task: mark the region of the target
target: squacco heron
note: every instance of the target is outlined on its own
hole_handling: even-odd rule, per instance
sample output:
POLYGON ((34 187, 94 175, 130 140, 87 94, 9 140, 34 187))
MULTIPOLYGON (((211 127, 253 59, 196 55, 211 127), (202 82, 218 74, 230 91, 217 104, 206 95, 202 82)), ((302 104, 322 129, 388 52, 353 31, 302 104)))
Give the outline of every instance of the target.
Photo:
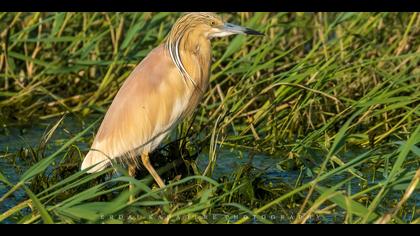
POLYGON ((149 160, 149 155, 162 141, 171 130, 186 117, 193 113, 209 84, 210 69, 212 56, 210 39, 237 34, 261 35, 261 33, 251 29, 224 22, 220 17, 212 13, 188 13, 179 18, 162 44, 155 48, 138 64, 119 90, 107 112, 97 133, 92 145, 81 166, 82 170, 91 167, 87 172, 91 173, 101 171, 111 163, 113 159, 119 160, 128 164, 129 175, 134 176, 139 162, 137 157, 141 155, 141 162, 161 188, 165 186, 164 182, 152 166, 149 160))

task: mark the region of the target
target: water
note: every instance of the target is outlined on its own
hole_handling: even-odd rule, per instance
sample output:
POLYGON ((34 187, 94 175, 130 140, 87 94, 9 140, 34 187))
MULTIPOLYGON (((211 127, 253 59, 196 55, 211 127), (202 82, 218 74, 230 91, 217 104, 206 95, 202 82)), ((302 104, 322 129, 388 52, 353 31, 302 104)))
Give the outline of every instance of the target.
MULTIPOLYGON (((279 165, 279 161, 284 160, 285 156, 272 157, 262 154, 249 155, 249 153, 243 151, 231 149, 222 149, 218 151, 217 160, 212 178, 217 180, 223 177, 233 178, 235 173, 241 168, 248 165, 254 173, 258 173, 266 184, 274 185, 284 183, 293 187, 301 174, 301 182, 306 182, 312 179, 306 172, 302 174, 299 169, 283 170, 279 165)), ((21 160, 13 158, 15 154, 21 151, 30 151, 30 147, 36 149, 45 131, 50 129, 54 121, 47 121, 30 126, 22 127, 11 127, 0 131, 0 172, 12 183, 17 183, 21 174, 28 168, 28 160, 21 160)), ((46 147, 45 156, 53 153, 60 146, 82 130, 89 124, 97 119, 97 117, 92 117, 87 120, 85 125, 73 118, 66 118, 56 131, 46 147)), ((3 213, 23 200, 27 198, 23 190, 19 190, 0 204, 0 213, 3 213)), ((198 168, 203 171, 208 166, 208 153, 203 152, 197 159, 198 168)), ((352 150, 341 156, 345 162, 365 151, 363 150, 352 150)), ((360 180, 355 178, 350 182, 351 192, 358 192, 360 188, 360 180)), ((347 174, 330 178, 326 184, 329 182, 333 184, 343 180, 349 176, 347 174)), ((411 198, 409 202, 414 203, 417 209, 420 205, 420 194, 414 194, 411 198)), ((80 148, 82 152, 86 152, 89 148, 86 142, 80 142, 75 144, 80 148)), ((9 189, 4 183, 0 182, 0 197, 4 195, 9 189)), ((389 195, 392 198, 398 199, 402 196, 402 192, 396 192, 389 195)), ((317 156, 321 161, 324 155, 320 153, 315 155, 312 152, 311 156, 317 156)), ((323 219, 323 222, 333 222, 333 218, 329 219, 323 219)), ((91 137, 95 131, 93 130, 86 135, 91 137)), ((273 215, 268 215, 266 219, 270 219, 273 215)))
MULTIPOLYGON (((36 150, 44 133, 51 128, 56 120, 50 120, 50 121, 38 123, 30 126, 20 127, 11 127, 1 131, 0 140, 0 171, 10 182, 17 183, 20 177, 28 167, 28 163, 33 163, 33 159, 29 161, 13 158, 19 152, 29 152, 31 148, 36 150)), ((263 173, 263 179, 268 183, 288 182, 292 185, 299 175, 299 171, 283 171, 277 168, 278 159, 261 154, 255 154, 251 159, 248 153, 240 151, 225 149, 218 151, 218 156, 214 172, 212 178, 217 179, 224 177, 232 177, 233 173, 240 168, 248 164, 252 166, 253 172, 259 173, 263 173)), ((94 117, 87 121, 85 127, 76 119, 69 117, 62 122, 49 141, 45 151, 45 157, 51 154, 55 151, 64 143, 82 130, 89 124, 98 118, 94 117)), ((26 194, 21 188, 6 199, 0 206, 0 213, 5 212, 24 200, 28 198, 26 194)), ((202 153, 197 160, 198 167, 202 172, 206 167, 208 162, 207 153, 202 153)), ((86 142, 80 142, 75 144, 80 148, 82 152, 86 152, 89 148, 86 142)), ((4 195, 9 189, 4 183, 0 182, 0 197, 4 195)), ((94 136, 95 129, 86 135, 94 136)), ((5 223, 13 223, 9 221, 5 223)))
MULTIPOLYGON (((40 141, 45 132, 51 129, 51 128, 58 119, 38 123, 30 126, 12 127, 3 128, 0 132, 0 171, 7 179, 10 183, 16 183, 19 181, 19 177, 29 168, 28 163, 33 163, 33 160, 22 160, 14 156, 20 152, 31 153, 31 148, 36 149, 40 145, 40 141)), ((55 132, 49 141, 45 149, 44 156, 48 156, 54 152, 65 142, 84 129, 86 126, 74 118, 68 117, 64 121, 55 132)), ((6 211, 28 197, 21 188, 0 204, 0 214, 6 211)), ((0 181, 0 198, 10 189, 4 183, 0 181)), ((77 145, 82 151, 88 149, 87 143, 77 143, 77 145)), ((86 120, 87 125, 97 119, 96 117, 92 117, 86 120)), ((31 158, 30 153, 26 158, 31 158)))
MULTIPOLYGON (((279 159, 280 158, 272 157, 262 154, 256 154, 251 156, 246 152, 236 150, 228 149, 223 149, 218 151, 217 159, 214 171, 212 177, 214 179, 218 179, 222 177, 228 177, 232 175, 237 170, 245 165, 251 165, 255 172, 260 173, 264 173, 264 178, 266 182, 270 182, 275 183, 280 181, 285 182, 292 184, 295 182, 299 175, 299 171, 284 171, 278 167, 279 159)), ((197 164, 200 170, 205 170, 209 162, 207 153, 202 153, 197 160, 197 164)))

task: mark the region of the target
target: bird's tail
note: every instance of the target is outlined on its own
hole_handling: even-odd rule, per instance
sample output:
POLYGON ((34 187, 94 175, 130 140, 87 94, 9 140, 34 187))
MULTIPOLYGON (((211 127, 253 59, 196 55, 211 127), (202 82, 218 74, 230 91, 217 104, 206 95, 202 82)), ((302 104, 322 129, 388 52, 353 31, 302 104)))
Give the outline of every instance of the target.
POLYGON ((98 172, 106 168, 109 163, 110 162, 108 157, 100 152, 92 150, 88 152, 88 153, 85 157, 81 166, 81 170, 88 169, 86 168, 93 167, 86 172, 88 173, 93 173, 98 172))

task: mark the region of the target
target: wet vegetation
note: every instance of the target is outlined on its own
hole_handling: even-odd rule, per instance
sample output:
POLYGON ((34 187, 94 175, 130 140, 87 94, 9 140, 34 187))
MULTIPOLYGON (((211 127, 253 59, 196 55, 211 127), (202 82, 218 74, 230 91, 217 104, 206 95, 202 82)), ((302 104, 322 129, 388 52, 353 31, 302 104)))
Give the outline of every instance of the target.
POLYGON ((89 147, 103 115, 124 80, 140 60, 163 40, 180 13, 0 13, 0 222, 5 223, 404 223, 419 223, 420 139, 420 36, 420 14, 413 13, 223 13, 225 20, 264 32, 264 37, 237 36, 214 40, 212 73, 210 87, 195 114, 178 127, 151 158, 169 185, 160 190, 149 176, 140 171, 136 179, 129 177, 125 167, 117 165, 94 175, 79 171, 80 164, 89 147), (40 131, 37 139, 30 142, 23 137, 37 126, 40 131), (270 164, 263 169, 256 165, 256 161, 270 164), (226 159, 242 164, 229 167, 226 159))

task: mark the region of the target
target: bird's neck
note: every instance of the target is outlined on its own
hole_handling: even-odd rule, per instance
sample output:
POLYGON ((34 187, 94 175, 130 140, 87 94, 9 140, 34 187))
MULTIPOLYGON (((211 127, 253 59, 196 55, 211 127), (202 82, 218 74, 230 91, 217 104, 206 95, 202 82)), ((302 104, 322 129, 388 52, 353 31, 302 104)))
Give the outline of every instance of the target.
POLYGON ((172 57, 179 57, 179 61, 183 64, 175 63, 180 70, 184 69, 188 76, 192 79, 195 84, 199 86, 202 91, 206 89, 208 84, 210 72, 211 56, 211 47, 209 39, 201 35, 197 32, 186 30, 183 35, 172 40, 167 40, 167 48, 171 51, 172 49, 172 57))
POLYGON ((210 69, 211 57, 211 49, 210 40, 204 36, 194 35, 194 32, 185 36, 183 40, 181 40, 181 60, 188 60, 187 58, 194 59, 190 64, 189 70, 193 71, 195 69, 192 67, 199 67, 202 74, 201 76, 207 75, 208 77, 208 72, 206 72, 210 69))

